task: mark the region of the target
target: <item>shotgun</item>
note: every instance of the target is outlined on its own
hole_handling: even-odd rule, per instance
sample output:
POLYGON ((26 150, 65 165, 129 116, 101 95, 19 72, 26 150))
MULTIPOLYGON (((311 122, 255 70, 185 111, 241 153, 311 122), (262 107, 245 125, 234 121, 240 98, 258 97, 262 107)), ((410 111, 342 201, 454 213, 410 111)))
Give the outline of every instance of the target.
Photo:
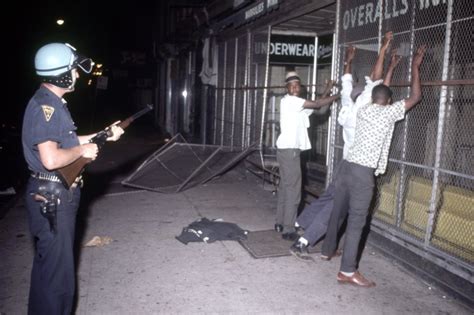
MULTIPOLYGON (((68 190, 76 180, 82 173, 86 165, 93 160, 89 158, 81 157, 76 160, 70 164, 59 169, 56 172, 62 184, 63 184, 68 190)), ((89 143, 96 143, 100 150, 105 143, 107 138, 108 138, 114 135, 108 126, 107 128, 99 132, 93 137, 89 141, 89 143)), ((145 108, 136 113, 117 124, 117 125, 123 129, 127 128, 132 122, 146 113, 153 109, 153 105, 147 104, 145 108)))

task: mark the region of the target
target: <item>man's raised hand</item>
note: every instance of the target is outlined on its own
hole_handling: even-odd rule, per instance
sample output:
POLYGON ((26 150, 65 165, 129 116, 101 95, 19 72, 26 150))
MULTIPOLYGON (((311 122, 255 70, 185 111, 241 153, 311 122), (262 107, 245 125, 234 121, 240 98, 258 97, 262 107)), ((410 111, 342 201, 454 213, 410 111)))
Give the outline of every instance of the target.
POLYGON ((395 68, 399 63, 401 59, 401 56, 397 54, 397 49, 393 49, 392 52, 391 58, 389 66, 389 68, 395 68))
POLYGON ((422 62, 427 48, 426 45, 419 46, 413 58, 412 62, 412 66, 415 67, 419 68, 422 62))
POLYGON ((382 48, 385 49, 387 49, 393 39, 393 33, 394 32, 390 31, 386 33, 385 33, 382 44, 382 48))
POLYGON ((353 46, 351 45, 347 47, 346 52, 346 60, 344 60, 348 63, 352 61, 355 55, 356 48, 353 46))

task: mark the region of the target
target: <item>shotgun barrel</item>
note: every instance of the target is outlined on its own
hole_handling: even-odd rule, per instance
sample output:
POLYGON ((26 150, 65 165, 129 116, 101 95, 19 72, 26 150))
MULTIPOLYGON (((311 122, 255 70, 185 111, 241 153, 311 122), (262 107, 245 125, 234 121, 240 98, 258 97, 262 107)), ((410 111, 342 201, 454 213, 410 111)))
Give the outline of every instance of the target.
MULTIPOLYGON (((93 160, 89 158, 81 157, 76 160, 68 165, 56 170, 57 175, 63 184, 68 190, 80 176, 84 170, 86 165, 93 160)), ((145 114, 153 109, 153 104, 148 104, 145 108, 136 113, 122 121, 116 125, 123 129, 127 128, 133 121, 145 114)), ((109 127, 99 132, 93 137, 88 141, 91 143, 95 143, 100 148, 104 145, 108 137, 114 136, 109 127)))

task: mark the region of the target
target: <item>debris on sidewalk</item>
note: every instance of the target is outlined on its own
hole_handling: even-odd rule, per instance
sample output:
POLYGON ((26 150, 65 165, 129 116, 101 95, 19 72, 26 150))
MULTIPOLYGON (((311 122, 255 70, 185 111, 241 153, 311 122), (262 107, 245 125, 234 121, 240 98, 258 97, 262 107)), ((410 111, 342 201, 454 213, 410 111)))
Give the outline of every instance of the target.
POLYGON ((220 219, 214 219, 210 220, 206 218, 202 218, 195 221, 183 229, 180 235, 175 238, 187 246, 187 242, 200 242, 211 243, 220 240, 242 240, 247 238, 248 231, 242 229, 235 223, 224 222, 220 219))
POLYGON ((94 236, 91 240, 84 245, 84 247, 101 247, 110 244, 113 240, 111 237, 105 236, 94 236))

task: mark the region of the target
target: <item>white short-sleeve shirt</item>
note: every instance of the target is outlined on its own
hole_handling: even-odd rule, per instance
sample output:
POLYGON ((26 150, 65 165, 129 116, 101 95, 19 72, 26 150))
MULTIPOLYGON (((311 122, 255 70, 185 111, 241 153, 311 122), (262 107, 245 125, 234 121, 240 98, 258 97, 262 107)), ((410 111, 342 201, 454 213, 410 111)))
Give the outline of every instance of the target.
POLYGON ((372 92, 374 87, 382 83, 383 80, 372 81, 367 75, 365 78, 366 83, 363 91, 357 98, 355 102, 351 99, 351 94, 353 87, 353 79, 352 74, 343 74, 341 78, 342 85, 341 96, 341 109, 338 115, 338 122, 343 128, 343 137, 344 143, 343 152, 343 156, 346 160, 350 148, 353 144, 355 135, 357 111, 363 106, 371 102, 372 92))
POLYGON ((278 149, 295 149, 306 150, 311 149, 311 144, 309 138, 307 129, 310 125, 309 116, 313 113, 313 109, 305 109, 304 106, 305 99, 295 96, 287 95, 282 98, 280 105, 280 130, 281 132, 277 140, 276 145, 278 149))

